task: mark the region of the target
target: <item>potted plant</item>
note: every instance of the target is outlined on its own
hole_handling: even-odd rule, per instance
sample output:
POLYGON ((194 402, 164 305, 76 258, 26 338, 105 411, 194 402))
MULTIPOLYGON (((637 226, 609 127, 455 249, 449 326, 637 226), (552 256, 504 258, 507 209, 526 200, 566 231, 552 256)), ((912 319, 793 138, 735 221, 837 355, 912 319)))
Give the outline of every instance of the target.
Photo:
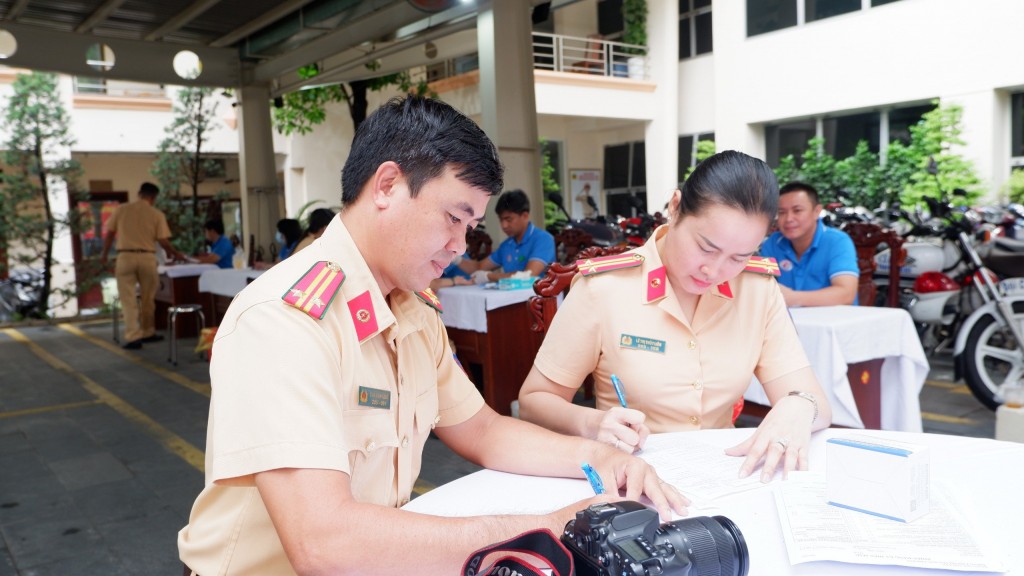
POLYGON ((623 50, 628 54, 634 54, 627 59, 628 73, 629 77, 641 79, 645 76, 645 56, 647 41, 647 32, 646 27, 648 11, 647 0, 623 0, 622 6, 624 27, 623 36, 623 43, 645 47, 642 49, 628 47, 623 50))

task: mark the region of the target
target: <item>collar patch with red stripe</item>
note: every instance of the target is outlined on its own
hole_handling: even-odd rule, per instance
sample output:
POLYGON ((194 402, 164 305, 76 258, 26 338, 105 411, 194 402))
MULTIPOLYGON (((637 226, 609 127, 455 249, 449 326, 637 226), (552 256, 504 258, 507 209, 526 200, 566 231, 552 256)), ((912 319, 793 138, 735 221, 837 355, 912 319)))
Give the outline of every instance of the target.
POLYGON ((282 297, 283 302, 304 312, 317 320, 323 319, 329 307, 338 293, 345 279, 345 274, 337 263, 325 261, 321 261, 314 264, 282 297))
POLYGON ((606 272, 639 266, 644 262, 644 257, 636 253, 625 253, 581 260, 577 260, 577 268, 580 274, 584 276, 594 275, 606 272))
POLYGON ((775 259, 770 257, 753 256, 749 259, 743 272, 750 272, 779 277, 781 273, 779 266, 775 259))
POLYGON ((443 309, 440 301, 435 292, 432 289, 428 288, 424 290, 415 293, 420 299, 440 313, 443 313, 443 309))

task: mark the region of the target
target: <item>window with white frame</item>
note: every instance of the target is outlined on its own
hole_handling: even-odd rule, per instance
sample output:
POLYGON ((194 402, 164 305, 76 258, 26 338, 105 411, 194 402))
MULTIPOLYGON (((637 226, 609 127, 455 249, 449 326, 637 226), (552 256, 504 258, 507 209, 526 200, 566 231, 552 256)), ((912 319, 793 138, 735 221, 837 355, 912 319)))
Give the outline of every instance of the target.
POLYGON ((699 141, 714 141, 715 136, 713 132, 691 135, 681 135, 678 139, 678 181, 681 185, 689 169, 697 164, 697 146, 699 141))
POLYGON ((603 168, 606 215, 629 217, 636 215, 635 205, 639 199, 640 210, 646 209, 646 186, 645 141, 634 141, 620 144, 605 146, 603 168))
POLYGON ((1024 93, 1011 94, 1011 165, 1013 169, 1020 169, 1024 168, 1024 93))
POLYGON ((778 166, 781 159, 791 154, 799 161, 810 140, 817 136, 824 138, 825 151, 838 160, 854 154, 858 142, 862 140, 867 142, 870 151, 881 155, 885 152, 883 144, 899 141, 907 145, 910 141, 910 127, 920 121, 924 113, 934 109, 934 104, 915 104, 889 108, 885 110, 851 114, 834 114, 812 119, 765 125, 766 160, 770 166, 778 166))
POLYGON ((679 0, 679 56, 680 60, 703 54, 712 52, 713 45, 712 38, 712 23, 711 0, 679 0))
POLYGON ((746 0, 747 32, 748 37, 820 20, 831 17, 892 3, 899 0, 746 0))

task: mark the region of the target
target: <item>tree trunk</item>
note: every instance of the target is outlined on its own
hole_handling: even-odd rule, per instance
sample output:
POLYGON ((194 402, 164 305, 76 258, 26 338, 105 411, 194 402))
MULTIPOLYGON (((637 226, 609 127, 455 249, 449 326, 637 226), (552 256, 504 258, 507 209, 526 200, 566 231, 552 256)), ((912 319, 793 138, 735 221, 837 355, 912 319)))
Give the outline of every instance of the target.
POLYGON ((36 307, 36 315, 40 318, 46 318, 48 314, 48 298, 51 291, 52 281, 53 248, 55 232, 55 228, 48 190, 47 173, 43 159, 42 142, 37 139, 34 153, 39 172, 41 194, 43 202, 47 228, 45 242, 45 250, 43 262, 43 284, 36 307))
POLYGON ((358 131, 361 124, 367 117, 368 102, 367 98, 368 86, 368 82, 364 80, 357 80, 349 83, 351 90, 351 97, 349 101, 350 114, 353 122, 354 131, 358 131))

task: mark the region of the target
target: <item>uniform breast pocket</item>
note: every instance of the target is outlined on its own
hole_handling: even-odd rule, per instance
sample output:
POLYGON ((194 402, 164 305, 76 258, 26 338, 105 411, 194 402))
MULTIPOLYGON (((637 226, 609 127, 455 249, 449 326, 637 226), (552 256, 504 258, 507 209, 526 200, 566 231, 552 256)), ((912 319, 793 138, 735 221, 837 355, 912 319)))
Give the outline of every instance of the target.
POLYGON ((348 453, 352 492, 357 500, 381 504, 386 504, 394 475, 394 451, 399 445, 394 415, 388 409, 364 409, 345 410, 344 421, 345 447, 348 453))
POLYGON ((438 419, 438 411, 439 407, 437 387, 435 385, 417 396, 415 408, 415 428, 418 435, 426 436, 432 430, 438 419))

